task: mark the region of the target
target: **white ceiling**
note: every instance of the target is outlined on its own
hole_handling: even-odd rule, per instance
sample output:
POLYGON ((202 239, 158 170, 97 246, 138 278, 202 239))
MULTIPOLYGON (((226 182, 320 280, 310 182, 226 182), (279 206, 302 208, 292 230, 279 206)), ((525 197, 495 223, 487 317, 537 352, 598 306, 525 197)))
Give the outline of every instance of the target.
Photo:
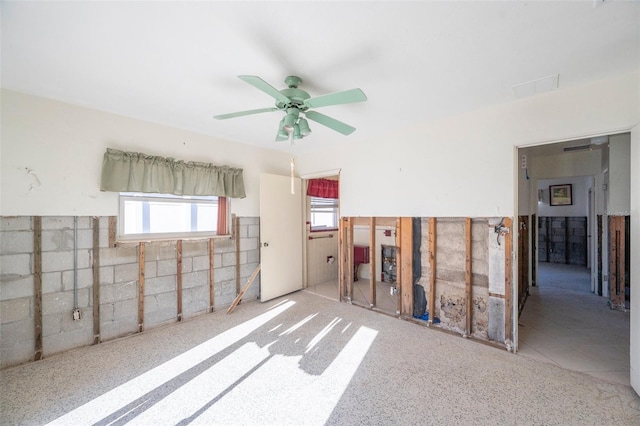
POLYGON ((235 77, 241 74, 257 75, 281 90, 287 75, 301 76, 303 88, 313 96, 359 87, 368 95, 368 102, 322 108, 318 111, 356 127, 356 132, 347 137, 311 121, 312 135, 297 143, 298 149, 313 150, 392 133, 397 129, 499 103, 515 101, 511 86, 559 73, 559 90, 639 69, 640 58, 640 1, 584 1, 426 2, 373 1, 255 2, 2 2, 2 87, 201 133, 232 141, 287 150, 287 142, 273 142, 282 112, 273 112, 220 121, 212 115, 273 106, 273 98, 235 77))

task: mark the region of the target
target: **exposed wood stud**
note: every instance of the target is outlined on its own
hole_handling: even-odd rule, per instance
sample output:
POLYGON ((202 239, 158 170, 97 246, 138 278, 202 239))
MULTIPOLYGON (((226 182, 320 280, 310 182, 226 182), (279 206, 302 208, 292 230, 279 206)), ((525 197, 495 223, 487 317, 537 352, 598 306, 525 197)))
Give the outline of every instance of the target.
POLYGON ((145 243, 140 241, 138 248, 138 261, 139 265, 138 288, 138 331, 141 332, 144 330, 144 296, 145 274, 145 243))
POLYGON ((215 297, 214 274, 214 239, 210 238, 208 243, 209 259, 209 304, 209 312, 214 312, 215 308, 215 297))
POLYGON ((376 218, 371 216, 369 223, 370 229, 369 244, 370 278, 370 307, 373 308, 376 306, 376 289, 377 285, 376 268, 376 218))
POLYGON ((99 217, 93 217, 93 242, 92 261, 93 283, 93 344, 97 344, 100 343, 100 277, 99 273, 100 263, 100 249, 99 245, 100 221, 99 217))
POLYGON ((354 232, 353 225, 353 219, 348 217, 347 222, 347 271, 348 269, 347 278, 347 294, 348 302, 351 303, 353 299, 354 264, 353 251, 354 232))
POLYGON ((399 298, 401 315, 408 317, 413 317, 413 256, 413 219, 410 217, 404 217, 399 219, 400 231, 400 264, 400 268, 397 275, 400 279, 400 296, 399 298))
POLYGON ((345 229, 346 219, 342 217, 339 221, 339 260, 338 264, 339 272, 339 300, 344 302, 345 298, 345 280, 346 252, 345 229))
POLYGON ((176 273, 177 283, 177 321, 182 321, 183 312, 183 308, 182 304, 183 300, 182 287, 183 279, 182 275, 183 263, 182 255, 183 247, 183 240, 177 240, 177 244, 176 248, 177 254, 177 269, 176 273))
POLYGON ((234 216, 234 220, 233 227, 234 225, 235 247, 235 267, 236 289, 236 295, 240 294, 241 288, 241 283, 240 252, 240 234, 239 236, 240 231, 239 218, 236 216, 234 216))
POLYGON ((232 304, 228 309, 227 314, 230 314, 241 301, 243 296, 255 279, 259 272, 261 268, 261 264, 258 265, 250 277, 245 285, 241 290, 234 300, 232 304))
POLYGON ((429 220, 429 262, 430 268, 429 291, 428 310, 429 316, 428 323, 431 324, 434 322, 435 314, 435 301, 436 279, 436 218, 432 216, 429 220))
POLYGON ((626 231, 625 216, 609 216, 609 243, 610 247, 609 272, 610 296, 610 305, 612 309, 625 311, 626 273, 625 260, 626 250, 626 231))
POLYGON ((34 287, 34 335, 35 339, 34 350, 34 360, 40 360, 43 356, 43 346, 42 323, 43 321, 42 314, 42 218, 39 216, 33 216, 34 259, 34 275, 33 279, 34 287))
POLYGON ((115 216, 110 216, 109 219, 109 230, 108 228, 109 233, 109 237, 108 246, 110 247, 114 247, 116 246, 117 224, 117 217, 115 216))
POLYGON ((472 222, 471 218, 465 218, 465 240, 466 244, 465 263, 465 285, 466 307, 466 331, 465 335, 468 337, 472 335, 473 296, 472 281, 472 222))
POLYGON ((513 271, 512 262, 512 257, 513 253, 512 246, 512 218, 504 218, 504 226, 509 231, 504 235, 505 243, 505 340, 510 347, 513 341, 512 328, 513 330, 512 317, 513 319, 512 310, 512 275, 513 271))

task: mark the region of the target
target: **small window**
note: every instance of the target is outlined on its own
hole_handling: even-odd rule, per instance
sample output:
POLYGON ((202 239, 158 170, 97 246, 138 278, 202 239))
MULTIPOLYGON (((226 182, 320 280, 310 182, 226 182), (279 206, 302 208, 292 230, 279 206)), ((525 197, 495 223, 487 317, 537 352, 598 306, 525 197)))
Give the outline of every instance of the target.
MULTIPOLYGON (((118 222, 119 240, 181 239, 214 236, 218 234, 218 196, 178 196, 167 194, 130 193, 120 193, 119 221, 118 222)), ((222 234, 227 233, 224 229, 222 234)), ((220 212, 226 215, 227 212, 220 212)))
POLYGON ((310 211, 311 231, 325 231, 338 229, 338 199, 328 198, 310 197, 310 211))

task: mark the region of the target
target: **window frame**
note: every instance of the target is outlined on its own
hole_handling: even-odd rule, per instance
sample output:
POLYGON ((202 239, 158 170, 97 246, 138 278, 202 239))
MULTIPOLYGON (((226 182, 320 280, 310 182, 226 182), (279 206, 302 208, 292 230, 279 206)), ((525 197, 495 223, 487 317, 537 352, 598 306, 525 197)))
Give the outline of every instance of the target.
MULTIPOLYGON (((218 196, 180 196, 169 194, 122 192, 119 195, 119 202, 116 241, 129 243, 130 242, 156 241, 171 240, 188 240, 218 238, 227 237, 228 239, 229 234, 218 234, 217 231, 201 231, 149 233, 125 234, 124 232, 125 222, 124 218, 125 202, 130 200, 141 201, 159 201, 180 204, 213 204, 218 205, 218 196)), ((229 200, 227 197, 227 223, 229 223, 230 213, 229 200)), ((213 219, 217 222, 217 216, 213 219)))
POLYGON ((322 232, 337 231, 339 228, 339 198, 326 198, 311 196, 309 196, 309 228, 310 232, 322 232), (314 206, 318 206, 313 202, 317 200, 333 200, 333 204, 325 203, 323 207, 329 207, 333 208, 333 212, 335 227, 325 227, 321 228, 317 227, 314 228, 312 221, 314 212, 314 206))

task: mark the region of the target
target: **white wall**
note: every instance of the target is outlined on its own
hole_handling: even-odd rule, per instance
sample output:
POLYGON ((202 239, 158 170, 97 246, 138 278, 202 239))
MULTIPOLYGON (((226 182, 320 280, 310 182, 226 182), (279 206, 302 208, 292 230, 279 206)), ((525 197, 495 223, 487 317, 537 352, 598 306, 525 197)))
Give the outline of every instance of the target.
POLYGON ((515 212, 516 182, 514 146, 523 146, 545 142, 576 139, 592 135, 616 133, 627 130, 637 123, 640 113, 637 88, 639 76, 637 72, 584 86, 566 89, 516 101, 409 128, 403 131, 384 135, 372 140, 360 141, 346 140, 341 150, 302 155, 296 160, 301 174, 320 170, 341 169, 341 216, 437 216, 441 217, 464 216, 482 217, 513 216, 515 212))
POLYGON ((630 333, 630 360, 631 364, 630 377, 630 381, 632 386, 639 395, 640 393, 640 325, 640 296, 640 263, 638 255, 640 251, 640 126, 636 126, 631 132, 630 155, 630 178, 631 184, 630 197, 631 235, 630 239, 632 260, 630 263, 631 296, 630 319, 631 326, 630 333))
POLYGON ((584 217, 588 216, 588 192, 592 185, 593 177, 569 177, 571 178, 547 179, 537 180, 537 190, 541 190, 543 195, 542 200, 538 202, 538 216, 565 217, 584 217), (550 185, 572 184, 572 205, 564 206, 551 206, 549 189, 550 185))
POLYGON ((59 102, 3 90, 1 104, 2 112, 1 147, 2 157, 0 215, 88 215, 105 216, 116 215, 118 207, 117 193, 99 192, 103 154, 107 147, 169 157, 189 161, 200 161, 243 168, 247 198, 231 200, 231 211, 241 216, 259 216, 259 176, 261 172, 288 174, 289 157, 279 152, 241 145, 190 132, 59 102))
POLYGON ((609 138, 609 171, 608 194, 609 193, 607 215, 629 215, 630 209, 630 192, 629 188, 630 176, 630 135, 627 133, 620 135, 614 135, 609 138))

